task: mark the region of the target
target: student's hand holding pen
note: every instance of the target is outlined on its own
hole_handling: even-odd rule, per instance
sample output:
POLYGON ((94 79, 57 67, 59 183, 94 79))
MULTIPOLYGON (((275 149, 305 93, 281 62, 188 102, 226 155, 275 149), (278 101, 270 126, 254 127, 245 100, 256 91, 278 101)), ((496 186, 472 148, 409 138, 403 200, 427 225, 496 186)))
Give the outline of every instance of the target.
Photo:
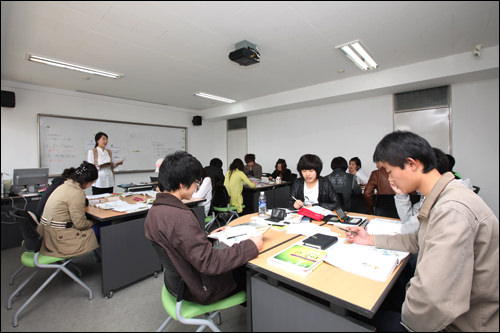
POLYGON ((374 236, 368 233, 365 228, 357 226, 347 226, 346 229, 346 235, 347 239, 353 243, 354 243, 362 245, 375 245, 374 240, 374 236))
POLYGON ((250 240, 253 241, 257 248, 259 252, 262 250, 263 246, 263 236, 261 233, 261 235, 249 237, 250 240))
POLYGON ((293 196, 291 197, 295 200, 294 204, 294 208, 296 209, 299 209, 304 206, 304 202, 298 199, 293 196))

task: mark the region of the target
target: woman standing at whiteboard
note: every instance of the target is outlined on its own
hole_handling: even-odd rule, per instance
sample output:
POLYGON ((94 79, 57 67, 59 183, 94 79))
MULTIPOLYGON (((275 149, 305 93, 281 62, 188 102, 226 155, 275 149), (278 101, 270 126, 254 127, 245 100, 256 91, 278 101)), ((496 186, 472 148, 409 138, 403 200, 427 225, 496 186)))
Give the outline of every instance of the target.
POLYGON ((113 171, 115 167, 123 164, 123 160, 113 163, 111 150, 106 149, 108 142, 108 135, 102 132, 98 132, 95 136, 95 147, 89 150, 88 153, 87 161, 95 165, 98 170, 98 179, 92 187, 92 195, 107 193, 113 193, 114 179, 113 171))

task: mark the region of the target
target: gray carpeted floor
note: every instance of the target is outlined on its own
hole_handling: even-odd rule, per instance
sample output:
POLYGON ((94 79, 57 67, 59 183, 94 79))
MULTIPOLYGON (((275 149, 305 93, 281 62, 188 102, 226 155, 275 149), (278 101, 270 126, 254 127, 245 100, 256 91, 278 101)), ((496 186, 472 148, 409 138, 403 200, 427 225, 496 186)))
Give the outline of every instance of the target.
MULTIPOLYGON (((163 280, 161 273, 158 278, 148 277, 125 288, 116 291, 112 298, 108 299, 102 296, 101 285, 101 266, 94 261, 92 254, 87 254, 72 260, 83 272, 82 280, 93 290, 94 298, 89 301, 87 291, 73 281, 63 273, 59 274, 35 299, 20 315, 18 327, 14 328, 12 324, 15 313, 23 303, 43 282, 50 274, 50 270, 42 270, 25 288, 18 297, 14 298, 12 309, 7 311, 7 301, 11 294, 30 273, 31 268, 25 268, 16 278, 13 285, 9 285, 9 278, 21 264, 19 259, 23 249, 19 248, 6 249, 1 251, 1 296, 2 300, 1 317, 1 332, 86 331, 114 331, 118 332, 145 331, 156 331, 167 317, 162 305, 160 297, 163 280)), ((223 331, 246 331, 246 308, 241 306, 221 311, 222 317, 222 324, 219 328, 223 331)), ((175 321, 170 323, 164 331, 187 332, 196 330, 196 326, 185 326, 175 321)))

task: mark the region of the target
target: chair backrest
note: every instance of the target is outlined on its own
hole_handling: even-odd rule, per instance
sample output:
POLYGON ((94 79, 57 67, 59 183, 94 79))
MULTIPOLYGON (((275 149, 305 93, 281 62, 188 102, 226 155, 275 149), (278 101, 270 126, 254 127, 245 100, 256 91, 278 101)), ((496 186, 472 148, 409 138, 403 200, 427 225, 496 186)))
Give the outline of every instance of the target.
POLYGON ((204 229, 205 231, 205 207, 201 205, 202 206, 196 206, 191 208, 191 210, 194 214, 198 220, 203 231, 204 229))
POLYGON ((227 207, 227 206, 230 202, 230 197, 224 185, 215 185, 214 195, 212 199, 212 203, 214 207, 227 207))
POLYGON ((340 206, 345 212, 346 209, 345 204, 345 200, 343 194, 339 192, 335 193, 337 194, 339 200, 340 206))
POLYGON ((167 289, 172 295, 176 297, 178 301, 182 300, 184 292, 184 281, 175 268, 163 247, 152 241, 151 242, 161 262, 164 269, 164 284, 167 289))
POLYGON ((40 249, 42 241, 42 237, 38 233, 36 230, 37 226, 37 221, 32 218, 32 212, 31 214, 23 210, 17 212, 18 216, 17 223, 19 227, 24 241, 23 246, 26 251, 34 252, 38 252, 40 249))
POLYGON ((380 216, 396 218, 399 218, 395 204, 394 197, 394 195, 390 194, 378 194, 375 201, 374 208, 374 214, 380 216))

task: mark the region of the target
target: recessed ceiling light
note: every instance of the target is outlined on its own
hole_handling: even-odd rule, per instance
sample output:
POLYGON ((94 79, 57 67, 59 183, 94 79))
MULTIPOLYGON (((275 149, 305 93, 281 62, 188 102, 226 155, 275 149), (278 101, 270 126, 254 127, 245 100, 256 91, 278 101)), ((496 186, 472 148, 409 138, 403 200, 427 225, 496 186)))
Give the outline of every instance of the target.
POLYGON ((352 61, 360 68, 365 71, 370 70, 374 70, 378 68, 378 65, 362 46, 359 41, 360 40, 356 40, 351 42, 334 47, 340 50, 352 61))
POLYGON ((98 69, 83 66, 69 63, 57 60, 39 56, 28 54, 28 60, 30 61, 44 64, 61 68, 79 71, 81 72, 103 76, 115 79, 121 78, 124 75, 115 73, 103 71, 98 69))
POLYGON ((195 95, 201 97, 215 100, 220 101, 227 103, 235 103, 236 101, 231 99, 210 94, 202 92, 198 92, 193 95, 195 95))

